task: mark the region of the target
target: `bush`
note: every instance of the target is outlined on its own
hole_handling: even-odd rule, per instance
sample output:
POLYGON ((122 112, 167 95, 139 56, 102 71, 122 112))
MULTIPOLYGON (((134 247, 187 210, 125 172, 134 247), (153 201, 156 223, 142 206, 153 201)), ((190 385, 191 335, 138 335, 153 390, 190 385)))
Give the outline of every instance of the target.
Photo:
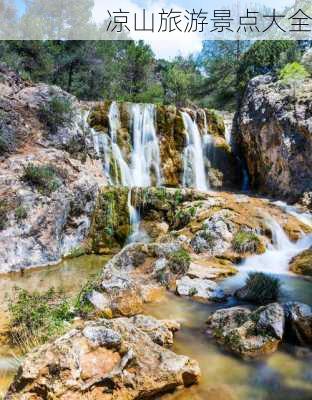
POLYGON ((23 176, 22 174, 21 180, 30 184, 34 186, 43 194, 49 194, 56 190, 60 187, 62 182, 58 176, 56 168, 50 165, 38 166, 34 165, 33 163, 29 163, 24 169, 23 176))
POLYGON ((280 70, 279 75, 279 79, 284 82, 288 83, 292 81, 301 80, 306 79, 309 75, 309 74, 303 65, 297 62, 287 64, 280 70))
POLYGON ((252 232, 242 231, 240 231, 235 234, 232 244, 234 250, 238 253, 255 253, 260 252, 261 245, 261 241, 260 240, 256 234, 252 232))
POLYGON ((7 213, 8 215, 9 208, 8 203, 4 200, 0 200, 0 231, 4 229, 6 225, 8 218, 7 213))
POLYGON ((72 311, 70 302, 61 291, 55 291, 53 288, 42 294, 38 292, 31 293, 22 289, 16 289, 13 298, 9 301, 10 323, 10 335, 13 343, 25 347, 30 343, 34 342, 39 344, 44 342, 51 337, 62 333, 65 327, 65 322, 71 320, 74 316, 72 311))
POLYGON ((70 99, 58 95, 54 95, 44 104, 43 104, 39 112, 39 116, 41 121, 45 123, 49 129, 51 133, 55 133, 58 127, 72 126, 75 114, 72 102, 70 99))
POLYGON ((237 291, 235 294, 236 297, 242 300, 253 302, 259 304, 266 304, 272 302, 277 301, 280 294, 280 290, 281 286, 279 279, 261 272, 253 272, 248 274, 245 286, 237 291))
POLYGON ((27 210, 22 206, 18 206, 15 210, 15 218, 19 221, 20 221, 26 218, 27 216, 27 210))
POLYGON ((169 259, 169 266, 171 271, 175 274, 182 274, 186 273, 189 268, 191 262, 191 258, 189 254, 186 250, 182 249, 180 249, 170 254, 169 259))
POLYGON ((77 258, 82 256, 86 254, 86 250, 82 246, 78 246, 74 248, 73 248, 66 257, 67 258, 77 258))
POLYGON ((90 278, 83 286, 80 291, 77 297, 76 296, 74 307, 75 307, 75 311, 79 314, 85 315, 93 311, 94 307, 90 302, 88 299, 88 295, 94 290, 97 290, 100 286, 100 279, 101 273, 99 273, 90 278))

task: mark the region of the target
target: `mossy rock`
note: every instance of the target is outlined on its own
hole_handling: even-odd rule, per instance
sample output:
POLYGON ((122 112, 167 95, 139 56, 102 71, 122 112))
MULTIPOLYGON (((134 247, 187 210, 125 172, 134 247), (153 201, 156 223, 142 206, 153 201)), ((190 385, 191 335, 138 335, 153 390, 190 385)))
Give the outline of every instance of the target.
POLYGON ((115 188, 107 187, 102 189, 98 197, 97 204, 94 213, 89 235, 88 240, 92 252, 98 254, 109 254, 118 251, 124 244, 127 238, 131 232, 129 211, 128 206, 128 198, 129 188, 115 188))
POLYGON ((210 109, 205 109, 207 124, 208 132, 214 136, 224 137, 225 135, 225 126, 223 117, 214 110, 210 109))
POLYGON ((250 253, 253 254, 261 254, 265 252, 265 248, 262 242, 258 236, 253 232, 249 231, 239 230, 235 235, 233 239, 232 245, 234 250, 235 251, 240 254, 250 253))
POLYGON ((308 248, 310 249, 304 251, 292 259, 290 263, 290 270, 295 273, 298 274, 308 276, 312 276, 312 247, 308 248))
POLYGON ((108 116, 111 103, 111 101, 106 101, 104 102, 96 105, 91 111, 88 120, 89 125, 94 129, 97 131, 102 132, 108 133, 109 131, 109 120, 108 116))

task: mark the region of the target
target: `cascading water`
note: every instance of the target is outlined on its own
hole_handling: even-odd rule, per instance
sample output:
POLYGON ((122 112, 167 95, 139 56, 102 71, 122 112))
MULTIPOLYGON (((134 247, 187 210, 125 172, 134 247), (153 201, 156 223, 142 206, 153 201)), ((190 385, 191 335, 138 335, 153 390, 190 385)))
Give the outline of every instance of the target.
POLYGON ((151 104, 132 104, 130 107, 130 112, 132 125, 133 143, 133 148, 131 160, 131 170, 134 186, 141 187, 145 187, 152 186, 153 183, 157 186, 161 185, 160 154, 159 145, 155 127, 155 106, 151 104), (154 174, 155 182, 152 181, 152 174, 154 174))
POLYGON ((270 273, 281 273, 283 274, 288 273, 288 264, 292 258, 312 245, 312 235, 305 235, 295 243, 290 241, 280 225, 273 218, 267 218, 267 227, 272 231, 272 244, 269 245, 267 250, 264 254, 252 256, 246 259, 241 265, 241 270, 252 271, 260 271, 270 273))
POLYGON ((146 187, 155 185, 160 186, 162 181, 159 143, 156 133, 155 122, 156 116, 155 106, 151 104, 130 104, 128 108, 132 143, 132 151, 128 163, 118 143, 118 133, 121 127, 119 108, 117 102, 112 102, 108 113, 109 127, 109 135, 98 134, 94 133, 95 143, 95 147, 98 153, 103 160, 103 165, 105 174, 110 184, 123 186, 129 188, 128 203, 131 232, 128 242, 139 241, 146 240, 146 233, 140 229, 140 214, 132 204, 131 200, 133 187, 146 187))
POLYGON ((188 187, 192 187, 204 191, 208 191, 208 179, 205 172, 205 168, 202 139, 200 134, 199 129, 195 121, 193 121, 189 114, 185 112, 181 112, 186 132, 187 141, 185 149, 183 155, 183 165, 184 169, 183 176, 183 186, 188 187))

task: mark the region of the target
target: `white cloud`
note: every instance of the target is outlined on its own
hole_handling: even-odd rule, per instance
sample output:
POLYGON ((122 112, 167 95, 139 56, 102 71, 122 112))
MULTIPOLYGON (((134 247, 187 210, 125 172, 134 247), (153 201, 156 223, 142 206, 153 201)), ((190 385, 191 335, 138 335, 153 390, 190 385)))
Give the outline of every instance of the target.
MULTIPOLYGON (((171 59, 178 55, 186 56, 192 53, 200 51, 202 46, 202 40, 199 34, 195 32, 185 33, 175 31, 170 33, 166 32, 134 32, 131 28, 131 37, 135 40, 143 39, 146 42, 150 44, 157 58, 171 59)), ((107 10, 116 11, 120 9, 123 11, 127 11, 133 16, 135 12, 138 16, 142 15, 142 6, 138 6, 133 0, 119 0, 117 5, 115 0, 94 0, 93 18, 97 23, 101 22, 108 17, 107 10)), ((158 14, 161 9, 170 10, 170 9, 183 11, 182 7, 176 4, 167 2, 167 0, 155 1, 157 0, 149 0, 145 5, 147 20, 150 13, 158 14)))

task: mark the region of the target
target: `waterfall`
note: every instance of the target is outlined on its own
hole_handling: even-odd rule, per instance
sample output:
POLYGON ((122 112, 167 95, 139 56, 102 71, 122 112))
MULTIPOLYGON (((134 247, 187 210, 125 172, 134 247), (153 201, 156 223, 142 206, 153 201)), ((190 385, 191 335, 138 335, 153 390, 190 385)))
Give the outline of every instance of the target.
POLYGON ((272 244, 269 245, 267 251, 262 254, 249 257, 242 263, 241 268, 248 271, 260 271, 270 273, 288 273, 288 264, 292 258, 301 252, 309 248, 312 244, 312 235, 310 234, 304 236, 296 242, 291 242, 278 222, 269 216, 266 222, 267 227, 271 230, 272 236, 272 244))
POLYGON ((161 177, 160 164, 161 166, 159 145, 155 125, 155 106, 151 104, 132 104, 130 107, 130 113, 132 121, 133 147, 131 162, 131 169, 134 185, 138 187, 146 187, 150 186, 154 183, 158 186, 161 185, 161 177), (155 174, 155 182, 152 181, 152 174, 155 174))
POLYGON ((129 188, 128 205, 131 229, 132 232, 128 239, 128 242, 139 241, 146 241, 147 237, 146 233, 140 229, 140 214, 132 204, 131 200, 132 196, 132 188, 137 187, 146 187, 155 185, 160 186, 162 181, 161 170, 160 149, 155 127, 156 113, 155 105, 149 104, 129 104, 128 109, 130 123, 129 130, 131 134, 132 150, 126 159, 118 142, 118 137, 121 127, 121 122, 119 108, 117 102, 112 102, 108 113, 109 131, 109 135, 101 133, 94 133, 94 137, 95 149, 103 161, 103 166, 105 175, 111 185, 123 186, 129 188))
POLYGON ((203 145, 201 136, 197 125, 195 121, 193 121, 189 114, 185 112, 181 112, 186 132, 186 147, 183 154, 183 165, 184 169, 183 176, 183 186, 188 187, 192 187, 204 191, 208 191, 208 180, 205 171, 204 157, 203 150, 203 145))

